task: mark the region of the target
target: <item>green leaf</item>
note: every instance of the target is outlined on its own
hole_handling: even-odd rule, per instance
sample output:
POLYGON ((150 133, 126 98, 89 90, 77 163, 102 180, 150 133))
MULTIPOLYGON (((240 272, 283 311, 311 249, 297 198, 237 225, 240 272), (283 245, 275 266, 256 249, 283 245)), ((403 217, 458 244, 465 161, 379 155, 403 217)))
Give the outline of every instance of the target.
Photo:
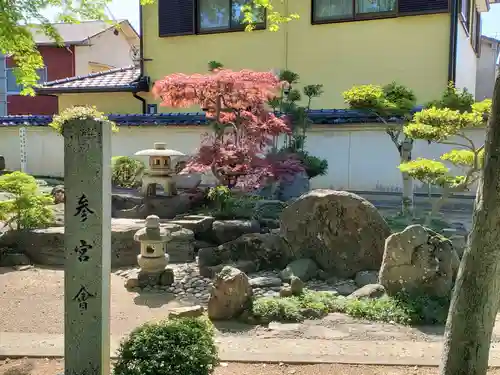
POLYGON ((343 93, 344 101, 353 109, 360 109, 373 111, 380 116, 408 116, 416 103, 416 97, 412 90, 394 82, 383 87, 378 85, 365 85, 355 86, 343 93))
POLYGON ((450 152, 446 153, 441 156, 441 160, 447 161, 457 166, 467 166, 472 167, 474 163, 474 152, 467 150, 461 149, 463 150, 451 150, 450 152))
POLYGON ((56 130, 59 134, 63 134, 64 125, 69 121, 76 120, 85 120, 90 119, 98 121, 111 123, 112 132, 116 132, 120 131, 115 122, 109 120, 102 112, 98 111, 96 107, 92 106, 74 106, 73 108, 68 108, 63 111, 58 115, 54 115, 52 122, 48 125, 56 130))
POLYGON ((428 183, 436 185, 441 185, 448 178, 449 169, 441 162, 433 160, 421 158, 416 159, 402 164, 398 167, 402 173, 408 173, 412 177, 425 183, 428 183))
POLYGON ((480 114, 475 112, 462 113, 457 110, 452 110, 448 108, 440 108, 433 107, 423 110, 415 114, 411 123, 406 126, 404 130, 405 135, 414 139, 421 139, 438 142, 456 135, 464 129, 472 127, 478 127, 483 126, 484 122, 480 114))

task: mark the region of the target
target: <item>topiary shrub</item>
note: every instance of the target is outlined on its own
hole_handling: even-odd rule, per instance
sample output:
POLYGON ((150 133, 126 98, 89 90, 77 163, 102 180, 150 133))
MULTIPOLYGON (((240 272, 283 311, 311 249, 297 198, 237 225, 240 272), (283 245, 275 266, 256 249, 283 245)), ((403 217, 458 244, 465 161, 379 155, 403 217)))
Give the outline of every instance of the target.
POLYGON ((53 220, 53 210, 48 206, 54 203, 53 197, 40 193, 38 186, 34 177, 21 172, 13 172, 0 177, 0 190, 11 194, 12 198, 4 201, 0 201, 0 220, 5 221, 8 226, 12 229, 30 229, 42 227, 49 225, 53 220))
POLYGON ((140 182, 139 175, 144 171, 145 167, 143 162, 133 158, 126 156, 117 156, 112 158, 112 184, 118 187, 129 188, 138 186, 140 182))
POLYGON ((155 375, 168 374, 183 375, 207 375, 213 372, 218 363, 217 349, 214 340, 214 332, 212 324, 206 318, 180 318, 156 323, 147 323, 137 328, 122 342, 118 351, 118 359, 114 368, 114 375, 155 375))

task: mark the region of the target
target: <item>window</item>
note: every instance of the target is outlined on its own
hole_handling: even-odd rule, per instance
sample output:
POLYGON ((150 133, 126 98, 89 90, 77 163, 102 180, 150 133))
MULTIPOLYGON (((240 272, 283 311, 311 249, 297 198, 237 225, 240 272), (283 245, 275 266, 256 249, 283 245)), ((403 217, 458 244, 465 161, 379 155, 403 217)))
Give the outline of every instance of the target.
MULTIPOLYGON (((8 68, 6 69, 7 79, 7 92, 11 94, 14 94, 19 93, 23 90, 21 86, 17 84, 16 79, 13 68, 8 68)), ((36 70, 39 77, 38 83, 41 84, 47 81, 47 71, 46 67, 44 68, 36 70)))
POLYGON ((266 25, 266 14, 264 8, 255 6, 248 0, 158 0, 158 29, 160 37, 164 37, 235 31, 244 31, 246 24, 242 23, 244 16, 242 6, 253 6, 252 10, 255 27, 257 29, 265 29, 266 25))
POLYGON ((472 21, 471 40, 471 42, 473 49, 478 56, 480 55, 481 39, 481 15, 478 11, 474 10, 472 21))
MULTIPOLYGON (((449 12, 449 0, 312 0, 312 23, 326 23, 364 20, 412 15, 442 13, 449 12)), ((471 0, 462 0, 466 2, 471 0)))
MULTIPOLYGON (((246 26, 243 22, 244 16, 243 7, 248 4, 248 0, 198 0, 198 7, 197 11, 198 23, 198 31, 203 32, 212 32, 234 30, 243 30, 246 26)), ((265 12, 264 8, 257 8, 253 7, 253 20, 255 23, 257 28, 265 28, 265 12)))
POLYGON ((316 22, 354 19, 364 19, 372 17, 395 14, 397 10, 397 0, 313 0, 313 20, 316 22))
POLYGON ((471 0, 461 0, 460 11, 461 18, 465 28, 467 32, 470 32, 471 20, 471 0))

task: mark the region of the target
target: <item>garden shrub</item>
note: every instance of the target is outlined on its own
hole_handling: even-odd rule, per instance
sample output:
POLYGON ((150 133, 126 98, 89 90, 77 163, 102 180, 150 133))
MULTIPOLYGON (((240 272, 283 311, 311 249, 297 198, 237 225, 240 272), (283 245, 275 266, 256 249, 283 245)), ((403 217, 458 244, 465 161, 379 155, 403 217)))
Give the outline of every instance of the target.
MULTIPOLYGON (((426 217, 412 217, 401 215, 395 215, 393 216, 388 216, 384 218, 393 233, 401 232, 407 227, 411 225, 418 224, 425 225, 426 217)), ((445 220, 435 217, 430 219, 430 222, 426 226, 430 229, 438 233, 440 233, 443 229, 450 228, 452 225, 445 220)))
POLYGON ((19 230, 43 227, 49 225, 53 220, 53 210, 48 206, 54 203, 52 196, 40 193, 38 186, 34 177, 22 172, 13 172, 0 177, 0 190, 12 194, 12 199, 0 201, 0 220, 7 222, 10 228, 19 230))
POLYGON ((118 359, 114 368, 114 375, 207 375, 213 372, 218 363, 218 356, 214 338, 214 332, 212 324, 206 318, 180 318, 166 321, 145 324, 137 328, 122 342, 118 351, 118 359))
POLYGON ((145 167, 144 163, 136 159, 126 156, 117 156, 112 158, 112 183, 116 186, 126 188, 130 188, 138 186, 140 183, 139 175, 144 171, 145 167))
POLYGON ((211 212, 212 215, 218 219, 224 220, 237 219, 252 219, 257 216, 256 207, 256 201, 262 199, 261 197, 252 195, 245 195, 235 196, 228 187, 221 185, 210 188, 207 195, 207 199, 214 205, 215 211, 211 212))
POLYGON ((267 323, 271 321, 292 322, 300 322, 306 319, 322 317, 329 313, 338 312, 345 313, 353 317, 375 321, 396 323, 406 325, 433 324, 445 324, 449 307, 449 298, 438 299, 423 295, 400 294, 393 297, 385 296, 378 299, 349 299, 330 292, 311 291, 307 290, 303 295, 288 297, 265 297, 254 299, 251 314, 258 323, 267 323))

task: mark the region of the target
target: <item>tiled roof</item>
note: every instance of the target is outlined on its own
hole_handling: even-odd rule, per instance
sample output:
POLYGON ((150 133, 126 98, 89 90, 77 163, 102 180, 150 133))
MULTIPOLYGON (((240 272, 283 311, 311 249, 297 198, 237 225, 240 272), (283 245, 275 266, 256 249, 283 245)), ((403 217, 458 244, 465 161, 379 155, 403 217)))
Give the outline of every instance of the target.
POLYGON ((101 72, 93 73, 83 76, 78 76, 47 82, 41 87, 37 89, 38 92, 45 93, 97 92, 110 91, 133 91, 138 88, 138 83, 140 76, 140 69, 130 65, 129 67, 119 68, 101 72))
MULTIPOLYGON (((65 44, 74 45, 89 44, 88 39, 93 37, 113 27, 115 27, 115 21, 114 23, 102 21, 83 21, 77 24, 65 23, 56 23, 52 25, 58 32, 65 44)), ((34 37, 35 43, 41 45, 48 45, 56 43, 52 38, 46 35, 37 27, 33 27, 31 31, 34 37)), ((131 29, 133 29, 128 20, 118 20, 116 23, 123 25, 125 23, 129 24, 131 29)))
MULTIPOLYGON (((115 121, 117 125, 122 126, 197 126, 208 125, 204 113, 165 113, 163 114, 131 114, 121 115, 113 114, 109 115, 109 119, 115 121)), ((350 124, 373 123, 382 123, 381 119, 369 113, 355 110, 345 110, 324 109, 320 110, 310 110, 309 117, 315 125, 335 125, 350 124)), ((0 118, 0 126, 47 126, 51 121, 51 116, 6 116, 0 118)), ((385 120, 393 123, 397 121, 396 117, 385 120)))

